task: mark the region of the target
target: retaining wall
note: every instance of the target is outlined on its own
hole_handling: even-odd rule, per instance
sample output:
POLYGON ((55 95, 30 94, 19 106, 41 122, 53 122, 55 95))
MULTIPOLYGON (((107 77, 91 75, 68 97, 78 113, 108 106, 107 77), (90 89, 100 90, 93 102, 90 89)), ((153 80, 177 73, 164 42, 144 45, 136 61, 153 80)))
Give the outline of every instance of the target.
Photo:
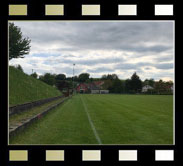
POLYGON ((19 131, 25 128, 29 125, 33 123, 35 121, 40 119, 41 118, 47 113, 61 104, 69 98, 70 97, 68 97, 64 99, 60 102, 47 108, 41 113, 36 115, 31 118, 27 119, 24 121, 20 123, 18 124, 20 125, 14 126, 9 128, 9 137, 11 137, 17 133, 19 131))
POLYGON ((60 96, 49 98, 36 101, 23 104, 10 107, 9 108, 9 116, 10 116, 14 114, 22 112, 28 110, 37 106, 39 106, 48 102, 53 101, 60 98, 64 98, 64 95, 63 95, 61 96, 60 96))

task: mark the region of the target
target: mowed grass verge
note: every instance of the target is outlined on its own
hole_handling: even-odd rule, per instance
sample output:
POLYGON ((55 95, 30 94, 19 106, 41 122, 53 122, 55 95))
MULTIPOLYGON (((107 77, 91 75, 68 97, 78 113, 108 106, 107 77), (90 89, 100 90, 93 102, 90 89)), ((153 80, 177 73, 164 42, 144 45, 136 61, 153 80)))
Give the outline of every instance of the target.
POLYGON ((153 95, 95 95, 90 94, 86 95, 77 95, 71 98, 65 103, 49 113, 44 117, 32 125, 24 131, 18 134, 14 137, 10 139, 10 144, 98 144, 98 142, 92 128, 86 113, 87 111, 98 135, 103 145, 104 144, 173 144, 173 96, 153 95), (85 103, 86 109, 84 106, 85 103))
POLYGON ((93 144, 97 144, 97 141, 96 141, 86 115, 86 114, 83 109, 79 96, 76 96, 69 99, 60 106, 53 110, 47 114, 41 119, 33 124, 25 130, 18 134, 14 137, 10 139, 9 143, 12 144, 80 144, 84 143, 93 144))

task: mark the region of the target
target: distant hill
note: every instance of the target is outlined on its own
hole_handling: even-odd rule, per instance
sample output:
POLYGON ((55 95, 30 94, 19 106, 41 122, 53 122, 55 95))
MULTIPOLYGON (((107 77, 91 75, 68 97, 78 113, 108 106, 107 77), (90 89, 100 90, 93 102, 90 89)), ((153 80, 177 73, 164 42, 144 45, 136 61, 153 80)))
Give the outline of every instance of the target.
POLYGON ((12 66, 9 66, 9 106, 17 105, 18 104, 22 104, 28 102, 34 101, 46 98, 53 97, 61 95, 61 92, 57 89, 56 88, 49 85, 26 74, 12 66))

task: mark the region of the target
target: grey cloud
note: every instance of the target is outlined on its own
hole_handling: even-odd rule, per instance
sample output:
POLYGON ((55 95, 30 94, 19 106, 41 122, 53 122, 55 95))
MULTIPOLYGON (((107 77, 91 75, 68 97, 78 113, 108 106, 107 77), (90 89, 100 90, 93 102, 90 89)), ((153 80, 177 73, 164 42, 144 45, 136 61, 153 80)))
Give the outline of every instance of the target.
POLYGON ((113 72, 113 70, 109 68, 105 67, 98 67, 100 68, 93 69, 89 69, 86 71, 93 73, 103 73, 104 72, 108 73, 113 72))
POLYGON ((163 63, 159 64, 156 64, 155 67, 159 69, 173 69, 173 63, 163 63))
MULTIPOLYGON (((72 75, 72 67, 67 67, 63 68, 62 65, 67 66, 71 64, 76 63, 78 73, 84 71, 84 69, 78 67, 85 65, 89 67, 89 72, 95 73, 96 76, 98 72, 113 72, 116 70, 125 71, 126 73, 134 71, 138 71, 139 73, 143 73, 142 68, 146 70, 150 70, 154 67, 163 71, 166 71, 173 68, 172 60, 173 46, 173 22, 163 22, 165 21, 157 22, 126 22, 122 21, 114 22, 115 21, 107 22, 55 22, 53 21, 49 22, 41 21, 43 22, 28 21, 22 22, 15 21, 15 24, 21 28, 24 36, 30 37, 31 41, 33 52, 40 52, 39 47, 41 47, 41 51, 43 54, 46 47, 46 50, 53 55, 55 50, 59 55, 49 58, 49 56, 45 57, 41 57, 41 63, 45 64, 58 73, 64 73, 72 75), (93 58, 87 59, 83 57, 83 52, 98 51, 98 50, 118 52, 117 53, 122 56, 115 58, 115 54, 108 58, 104 58, 105 55, 98 54, 98 58, 93 58), (151 56, 153 61, 149 61, 137 63, 129 63, 134 59, 143 57, 151 56), (104 65, 106 64, 110 66, 109 68, 100 66, 101 64, 104 65), (77 52, 77 56, 73 54, 77 52), (62 57, 59 58, 60 54, 62 57), (48 50, 50 46, 50 50, 48 50)), ((37 68, 40 67, 33 61, 28 63, 37 68)), ((44 73, 44 69, 39 69, 39 73, 44 73)), ((170 71, 162 74, 166 75, 170 71)))
MULTIPOLYGON (((153 78, 156 80, 162 79, 164 77, 172 78, 173 81, 173 74, 171 73, 153 73, 153 78)), ((152 78, 152 74, 148 74, 147 72, 146 77, 147 78, 152 78)))
POLYGON ((151 70, 151 68, 149 67, 145 67, 145 70, 151 70))
POLYGON ((60 43, 60 47, 64 44, 71 46, 70 48, 65 48, 67 51, 72 50, 78 49, 82 50, 86 49, 90 49, 117 50, 123 50, 135 52, 142 52, 146 51, 155 52, 159 52, 171 49, 173 40, 173 22, 111 22, 40 22, 19 22, 16 24, 23 28, 22 29, 32 40, 32 42, 41 43, 53 43, 60 43), (155 44, 154 46, 148 47, 144 44, 139 44, 143 42, 145 43, 147 42, 162 43, 160 44, 155 44))
POLYGON ((160 46, 161 45, 157 46, 145 47, 134 47, 130 49, 133 50, 135 52, 144 52, 142 53, 147 52, 153 52, 157 53, 160 52, 158 53, 165 51, 166 51, 172 48, 171 46, 162 46, 164 45, 160 46))
POLYGON ((115 66, 115 69, 119 69, 120 71, 120 69, 127 70, 140 69, 138 68, 145 66, 149 66, 153 64, 149 63, 145 63, 139 62, 141 63, 122 63, 115 66))
POLYGON ((69 54, 71 55, 62 55, 62 57, 67 58, 72 58, 77 56, 73 55, 69 54))
POLYGON ((173 69, 173 63, 158 63, 158 64, 141 62, 139 63, 133 63, 135 64, 129 63, 122 63, 116 66, 115 69, 123 69, 127 70, 132 69, 140 69, 142 67, 146 66, 145 70, 146 69, 148 70, 151 68, 149 67, 154 67, 158 69, 173 69))
MULTIPOLYGON (((70 66, 65 67, 59 66, 55 66, 54 68, 56 73, 58 74, 61 73, 65 73, 68 77, 68 75, 72 76, 73 74, 73 67, 72 66, 68 67, 70 66)), ((79 67, 75 67, 74 74, 75 72, 75 76, 76 75, 80 74, 83 70, 83 69, 79 67)))
POLYGON ((165 56, 159 56, 154 58, 155 61, 158 62, 164 62, 173 61, 173 55, 169 55, 165 56))
MULTIPOLYGON (((100 64, 112 64, 122 62, 125 60, 121 57, 122 58, 116 58, 111 56, 111 58, 105 58, 91 59, 93 58, 89 59, 81 59, 83 58, 75 60, 68 59, 62 58, 65 56, 61 56, 60 59, 56 58, 57 59, 52 58, 54 59, 45 60, 44 63, 46 64, 50 63, 51 64, 56 64, 60 63, 67 64, 72 64, 74 63, 78 65, 86 65, 90 66, 100 64)), ((71 58, 73 57, 71 56, 70 56, 71 58)))

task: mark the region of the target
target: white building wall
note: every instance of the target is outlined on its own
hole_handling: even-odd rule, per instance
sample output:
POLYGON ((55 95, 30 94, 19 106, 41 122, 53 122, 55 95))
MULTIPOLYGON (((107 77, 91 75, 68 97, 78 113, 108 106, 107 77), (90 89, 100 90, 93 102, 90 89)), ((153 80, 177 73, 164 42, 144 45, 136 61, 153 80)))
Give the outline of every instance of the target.
POLYGON ((100 94, 108 94, 109 92, 109 90, 100 90, 100 94))
POLYGON ((91 93, 94 94, 99 94, 100 92, 100 90, 91 90, 91 93))

